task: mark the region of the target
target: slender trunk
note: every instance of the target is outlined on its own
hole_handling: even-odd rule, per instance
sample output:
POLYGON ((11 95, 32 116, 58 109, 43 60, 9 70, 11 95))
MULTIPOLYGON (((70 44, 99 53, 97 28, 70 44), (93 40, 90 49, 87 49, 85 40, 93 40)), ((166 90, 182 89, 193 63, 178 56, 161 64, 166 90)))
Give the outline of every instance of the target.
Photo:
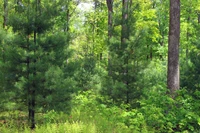
MULTIPOLYGON (((28 54, 27 61, 27 65, 26 63, 27 69, 27 83, 28 81, 27 86, 27 94, 28 110, 28 124, 31 128, 31 117, 32 119, 31 115, 32 113, 31 98, 31 92, 30 77, 30 61, 31 63, 30 58, 30 57, 28 54)), ((30 35, 27 35, 27 53, 30 53, 30 35)), ((30 0, 28 2, 28 21, 30 24, 30 19, 29 15, 30 11, 29 12, 30 8, 30 0)), ((30 33, 30 29, 28 26, 28 33, 30 33)), ((19 2, 18 0, 17 5, 19 2)))
POLYGON ((200 23, 200 12, 199 10, 197 14, 198 16, 198 23, 200 23))
MULTIPOLYGON (((6 29, 7 23, 8 9, 8 0, 4 0, 4 9, 3 22, 3 28, 6 29)), ((2 46, 2 60, 5 65, 6 60, 5 55, 5 48, 3 43, 2 46)), ((3 65, 3 70, 5 68, 3 65)), ((5 75, 3 76, 4 78, 5 80, 5 75)))
MULTIPOLYGON (((32 110, 31 107, 32 109, 31 102, 31 92, 30 81, 30 77, 29 79, 30 75, 30 58, 28 55, 27 59, 26 63, 27 61, 26 67, 27 65, 27 82, 28 80, 27 87, 27 94, 28 108, 28 124, 31 125, 31 114, 32 110)), ((29 36, 28 34, 27 41, 27 53, 31 52, 30 51, 30 48, 29 43, 30 45, 29 36)))
POLYGON ((147 56, 147 60, 150 60, 148 59, 152 60, 153 56, 153 53, 152 46, 147 45, 147 49, 148 51, 147 56))
MULTIPOLYGON (((67 44, 71 43, 70 42, 70 36, 69 32, 70 30, 69 26, 70 16, 69 4, 69 0, 68 0, 66 6, 67 10, 66 8, 66 21, 64 25, 64 31, 67 35, 67 44)), ((66 59, 66 64, 68 64, 68 56, 66 59)))
POLYGON ((110 46, 110 39, 112 38, 113 26, 113 17, 112 19, 113 15, 113 0, 107 0, 106 3, 107 1, 108 13, 108 75, 111 76, 112 74, 112 68, 111 57, 110 53, 111 55, 110 51, 111 53, 110 46))
MULTIPOLYGON (((4 9, 3 22, 3 28, 6 29, 7 21, 8 11, 7 7, 8 9, 8 1, 6 0, 4 0, 4 9)), ((2 42, 2 60, 5 65, 6 61, 6 57, 5 55, 6 49, 5 51, 5 46, 2 42)), ((4 75, 1 75, 4 77, 4 81, 6 81, 5 78, 7 77, 5 77, 5 73, 3 73, 4 75)), ((3 68, 3 71, 5 68, 4 64, 2 68, 3 68)))
POLYGON ((168 55, 168 66, 167 85, 170 90, 172 97, 175 96, 175 91, 179 89, 180 84, 179 77, 179 49, 180 31, 180 0, 170 0, 170 17, 169 30, 168 55))
MULTIPOLYGON (((158 30, 160 31, 161 38, 159 39, 159 43, 162 48, 164 45, 164 38, 165 36, 162 30, 163 29, 158 30)), ((161 22, 162 21, 158 20, 158 24, 161 29, 162 24, 161 26, 161 22)), ((163 57, 161 53, 160 55, 160 59, 163 60, 163 57)))
MULTIPOLYGON (((186 62, 188 65, 188 59, 189 51, 188 47, 189 37, 189 27, 187 26, 186 41, 187 39, 186 50, 186 54, 185 52, 186 56, 186 62)), ((187 21, 188 25, 190 21, 190 16, 188 16, 187 21)), ((190 11, 189 10, 189 12, 190 12, 190 11)))
MULTIPOLYGON (((163 15, 160 15, 160 12, 159 15, 158 24, 159 30, 161 37, 159 40, 159 43, 162 48, 164 45, 164 41, 165 35, 164 28, 162 28, 166 26, 162 24, 162 19, 163 15)), ((160 0, 159 4, 162 5, 164 4, 162 0, 160 0)), ((160 59, 163 60, 163 57, 161 53, 160 55, 160 59)))
MULTIPOLYGON (((30 102, 31 106, 30 104, 31 108, 30 109, 30 116, 29 114, 30 118, 31 121, 30 122, 31 129, 34 129, 35 127, 35 96, 36 84, 35 80, 36 76, 36 59, 35 55, 36 53, 36 49, 34 49, 34 57, 33 62, 34 66, 33 71, 33 76, 34 80, 32 81, 32 85, 30 93, 31 96, 29 97, 31 97, 30 102)), ((37 35, 37 32, 38 31, 34 30, 34 45, 36 45, 36 41, 37 37, 36 39, 37 35)))
POLYGON ((150 52, 150 58, 152 61, 153 57, 153 50, 151 45, 150 52))
POLYGON ((3 22, 3 28, 5 29, 7 25, 7 21, 8 13, 8 0, 4 0, 4 9, 3 22))
MULTIPOLYGON (((30 94, 29 98, 30 96, 29 103, 29 120, 30 128, 33 129, 35 128, 35 97, 36 93, 35 95, 36 87, 37 87, 36 84, 36 58, 37 60, 36 56, 37 40, 37 34, 38 26, 37 28, 35 23, 34 25, 35 27, 33 32, 33 36, 34 46, 35 44, 33 51, 34 55, 33 60, 33 76, 34 80, 32 81, 31 86, 29 89, 29 96, 30 94)), ((36 0, 35 3, 36 1, 35 6, 36 4, 35 10, 36 14, 35 18, 35 22, 37 21, 37 17, 41 14, 41 12, 39 8, 40 2, 40 0, 36 0)))
POLYGON ((126 103, 129 103, 129 85, 128 72, 129 58, 128 54, 127 47, 128 46, 127 41, 129 38, 128 22, 128 12, 129 0, 123 0, 122 7, 122 21, 121 36, 121 47, 120 47, 122 51, 122 53, 123 53, 127 54, 122 56, 125 56, 123 57, 124 63, 122 66, 125 66, 121 68, 123 68, 123 73, 122 78, 123 76, 123 82, 125 83, 126 87, 126 103))
MULTIPOLYGON (((35 95, 36 87, 37 87, 36 84, 36 64, 37 60, 36 56, 37 42, 37 36, 38 26, 37 28, 35 23, 34 33, 33 32, 34 38, 34 46, 35 44, 34 48, 33 53, 34 51, 33 63, 34 67, 33 68, 33 77, 34 79, 32 83, 31 96, 31 109, 30 113, 31 121, 31 129, 34 129, 35 127, 35 97, 36 93, 35 95)), ((41 13, 40 9, 39 11, 40 0, 36 0, 36 8, 35 10, 36 14, 35 18, 35 22, 37 21, 37 19, 41 13)))
POLYGON ((112 18, 113 14, 113 0, 107 0, 108 14, 108 39, 109 41, 112 36, 113 28, 113 22, 112 18))
POLYGON ((128 0, 123 0, 122 7, 122 21, 121 36, 121 46, 122 50, 125 50, 127 46, 126 40, 129 38, 128 27, 128 2, 129 4, 128 0))
POLYGON ((70 15, 68 7, 67 6, 66 19, 66 24, 65 28, 67 33, 69 32, 69 23, 70 15))

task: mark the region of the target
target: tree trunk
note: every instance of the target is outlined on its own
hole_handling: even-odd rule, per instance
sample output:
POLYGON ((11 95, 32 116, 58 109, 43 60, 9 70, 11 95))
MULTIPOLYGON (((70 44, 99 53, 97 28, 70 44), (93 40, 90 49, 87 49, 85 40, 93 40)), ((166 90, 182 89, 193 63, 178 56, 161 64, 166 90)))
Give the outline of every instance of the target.
POLYGON ((4 0, 4 9, 3 22, 3 28, 5 29, 7 25, 7 21, 8 11, 8 0, 4 0))
MULTIPOLYGON (((189 53, 189 43, 188 45, 190 35, 189 30, 189 26, 187 26, 186 37, 187 42, 186 47, 186 62, 188 66, 188 61, 189 57, 188 59, 189 53)), ((190 21, 190 16, 188 16, 187 21, 188 25, 190 21)), ((189 13, 191 12, 190 10, 189 13)))
POLYGON ((112 15, 113 17, 113 0, 107 0, 108 14, 108 38, 109 40, 112 36, 113 24, 112 15))
POLYGON ((170 89, 170 92, 173 98, 174 95, 176 90, 178 90, 180 85, 179 76, 179 49, 180 31, 180 0, 170 0, 170 17, 168 42, 168 60, 167 85, 168 89, 170 89))
MULTIPOLYGON (((6 29, 7 24, 8 10, 8 0, 4 0, 4 9, 3 22, 3 28, 6 29)), ((2 59, 4 64, 6 61, 5 56, 5 52, 6 52, 4 44, 2 44, 2 59)), ((4 66, 3 67, 4 69, 4 66)))
POLYGON ((123 0, 122 7, 122 23, 121 27, 122 25, 121 34, 121 46, 120 50, 121 48, 123 55, 125 52, 124 58, 123 56, 124 64, 122 65, 123 73, 122 78, 124 83, 126 86, 126 103, 129 103, 129 87, 128 70, 129 58, 128 54, 127 47, 128 46, 127 41, 129 38, 128 21, 128 14, 129 0, 123 0))
POLYGON ((69 30, 69 25, 70 15, 68 7, 69 8, 67 5, 66 18, 66 25, 65 23, 66 26, 64 28, 64 32, 65 30, 68 34, 69 30))
MULTIPOLYGON (((32 116, 31 118, 32 110, 31 101, 32 97, 31 99, 31 94, 30 79, 30 58, 28 55, 27 59, 26 63, 27 61, 26 67, 27 65, 27 76, 26 74, 27 78, 26 76, 27 80, 28 83, 27 84, 27 95, 28 109, 28 124, 31 125, 31 120, 32 116)), ((29 47, 30 43, 29 37, 28 35, 27 44, 27 52, 30 52, 30 45, 29 47)))
POLYGON ((129 37, 128 24, 128 7, 129 3, 128 0, 123 0, 122 3, 123 1, 122 6, 122 23, 121 38, 121 48, 124 50, 127 46, 126 41, 129 37))
MULTIPOLYGON (((106 0, 108 9, 108 47, 111 47, 110 46, 110 39, 112 38, 113 26, 113 17, 112 19, 113 13, 113 0, 106 0)), ((112 65, 111 61, 110 48, 109 48, 108 53, 108 75, 111 76, 112 74, 112 65)))

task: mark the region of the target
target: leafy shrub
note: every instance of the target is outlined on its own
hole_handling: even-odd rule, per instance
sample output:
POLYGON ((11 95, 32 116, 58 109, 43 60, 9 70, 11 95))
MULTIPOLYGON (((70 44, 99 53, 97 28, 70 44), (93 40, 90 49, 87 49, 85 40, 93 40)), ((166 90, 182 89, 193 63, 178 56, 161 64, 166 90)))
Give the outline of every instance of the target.
POLYGON ((139 132, 147 130, 143 114, 135 110, 128 111, 127 109, 127 105, 123 104, 119 107, 112 105, 114 106, 109 106, 105 104, 106 100, 108 104, 110 101, 101 96, 96 94, 92 91, 85 91, 87 92, 78 93, 80 94, 75 97, 74 101, 74 106, 71 114, 72 120, 73 121, 89 122, 93 121, 96 125, 98 131, 101 132, 124 132, 122 133, 131 132, 139 132), (104 100, 104 103, 100 102, 104 100))
POLYGON ((193 97, 187 90, 183 89, 177 92, 178 94, 176 98, 174 99, 167 95, 167 89, 163 87, 158 88, 154 87, 151 91, 147 92, 149 96, 147 96, 140 101, 141 108, 137 109, 140 110, 138 111, 143 113, 146 123, 148 127, 152 127, 158 132, 176 132, 174 131, 183 132, 183 131, 190 132, 195 132, 199 131, 200 124, 199 122, 200 118, 198 112, 199 104, 198 100, 193 97))

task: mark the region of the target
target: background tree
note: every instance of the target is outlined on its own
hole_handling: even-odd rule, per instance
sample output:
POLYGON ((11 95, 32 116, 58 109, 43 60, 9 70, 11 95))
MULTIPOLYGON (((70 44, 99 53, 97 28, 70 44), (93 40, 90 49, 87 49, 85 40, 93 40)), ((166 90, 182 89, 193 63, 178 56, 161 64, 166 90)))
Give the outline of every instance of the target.
POLYGON ((109 50, 110 45, 110 41, 112 37, 113 27, 113 0, 107 0, 106 3, 107 1, 108 16, 108 74, 111 75, 112 74, 111 70, 112 72, 111 68, 112 70, 111 66, 112 68, 111 58, 109 50))
POLYGON ((198 75, 198 70, 196 69, 199 63, 197 57, 198 59, 199 44, 197 43, 199 39, 198 33, 199 25, 198 16, 199 9, 199 5, 200 3, 196 1, 190 2, 192 1, 183 1, 182 8, 183 8, 181 13, 182 15, 181 28, 183 29, 181 33, 181 57, 183 58, 180 58, 182 68, 181 77, 181 87, 186 87, 188 90, 189 91, 193 93, 194 91, 199 90, 198 83, 199 76, 198 75), (187 6, 190 5, 192 6, 187 6))

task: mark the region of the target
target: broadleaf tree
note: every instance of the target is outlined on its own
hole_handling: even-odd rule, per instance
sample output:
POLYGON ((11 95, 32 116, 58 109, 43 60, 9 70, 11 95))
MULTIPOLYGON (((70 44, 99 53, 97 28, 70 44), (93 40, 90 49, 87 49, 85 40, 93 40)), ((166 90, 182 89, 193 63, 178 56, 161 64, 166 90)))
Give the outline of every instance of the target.
POLYGON ((170 90, 170 92, 173 96, 175 94, 176 90, 178 90, 180 86, 180 82, 179 75, 180 77, 179 68, 179 52, 180 34, 180 0, 170 0, 170 15, 169 30, 169 34, 168 51, 168 69, 167 82, 167 86, 170 90))

